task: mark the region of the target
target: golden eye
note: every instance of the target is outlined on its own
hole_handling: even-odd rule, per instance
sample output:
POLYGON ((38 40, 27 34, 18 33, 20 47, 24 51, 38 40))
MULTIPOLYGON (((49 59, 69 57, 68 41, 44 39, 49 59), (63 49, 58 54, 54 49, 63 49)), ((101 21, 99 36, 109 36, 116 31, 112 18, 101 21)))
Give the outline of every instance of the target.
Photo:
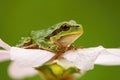
POLYGON ((63 24, 61 27, 62 30, 64 31, 68 31, 69 30, 71 26, 67 24, 63 24))

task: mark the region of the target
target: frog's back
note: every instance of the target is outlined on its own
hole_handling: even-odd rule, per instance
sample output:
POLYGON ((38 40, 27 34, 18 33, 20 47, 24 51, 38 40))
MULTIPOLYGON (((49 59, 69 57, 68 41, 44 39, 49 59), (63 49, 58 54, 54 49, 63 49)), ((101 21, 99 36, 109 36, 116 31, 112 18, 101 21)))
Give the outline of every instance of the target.
POLYGON ((38 30, 36 31, 32 31, 30 35, 31 35, 32 40, 41 39, 39 38, 43 38, 48 34, 44 33, 47 31, 46 30, 38 30))
POLYGON ((60 24, 56 24, 54 25, 49 28, 45 30, 41 30, 33 31, 31 33, 31 38, 34 40, 38 39, 42 39, 46 37, 59 27, 60 24))

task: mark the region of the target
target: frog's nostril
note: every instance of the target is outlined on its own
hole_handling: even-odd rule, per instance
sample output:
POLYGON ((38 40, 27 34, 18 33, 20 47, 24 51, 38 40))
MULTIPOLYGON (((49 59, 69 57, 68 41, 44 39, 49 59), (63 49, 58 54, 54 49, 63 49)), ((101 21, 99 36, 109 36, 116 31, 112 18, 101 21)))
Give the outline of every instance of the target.
POLYGON ((74 26, 77 27, 81 27, 79 26, 74 26))

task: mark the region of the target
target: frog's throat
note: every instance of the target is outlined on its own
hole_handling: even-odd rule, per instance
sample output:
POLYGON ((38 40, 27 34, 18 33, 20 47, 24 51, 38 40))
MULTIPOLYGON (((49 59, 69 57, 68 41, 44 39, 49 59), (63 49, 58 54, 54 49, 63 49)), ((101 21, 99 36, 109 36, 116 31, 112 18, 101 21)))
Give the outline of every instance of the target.
POLYGON ((69 47, 76 39, 80 37, 80 34, 75 34, 71 35, 68 35, 60 37, 59 39, 55 41, 55 44, 59 46, 60 47, 69 47))

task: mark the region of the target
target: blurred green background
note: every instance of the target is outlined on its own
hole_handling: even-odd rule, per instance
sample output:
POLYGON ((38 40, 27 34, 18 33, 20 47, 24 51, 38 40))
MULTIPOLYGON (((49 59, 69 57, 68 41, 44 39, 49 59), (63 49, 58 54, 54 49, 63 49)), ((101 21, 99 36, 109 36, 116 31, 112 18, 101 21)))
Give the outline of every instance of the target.
MULTIPOLYGON (((0 0, 0 38, 1 38, 6 42, 12 46, 16 45, 19 41, 20 37, 29 35, 30 31, 35 30, 41 29, 45 29, 56 23, 67 20, 71 20, 72 19, 83 25, 84 29, 84 35, 75 42, 76 47, 77 46, 81 46, 88 47, 102 45, 105 47, 111 47, 109 48, 116 47, 120 47, 120 20, 120 0, 0 0)), ((96 65, 94 70, 90 71, 89 71, 79 80, 120 80, 120 66, 102 66, 96 65)), ((5 61, 7 62, 0 63, 0 80, 13 80, 8 76, 7 71, 7 67, 10 63, 10 61, 5 61)), ((39 76, 35 76, 30 78, 26 78, 25 80, 39 80, 39 76)))

